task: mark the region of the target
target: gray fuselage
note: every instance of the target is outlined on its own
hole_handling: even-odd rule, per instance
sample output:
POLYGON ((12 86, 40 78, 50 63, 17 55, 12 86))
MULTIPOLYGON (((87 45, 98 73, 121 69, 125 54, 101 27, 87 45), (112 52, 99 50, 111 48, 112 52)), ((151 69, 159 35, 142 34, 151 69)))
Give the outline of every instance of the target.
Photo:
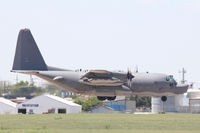
MULTIPOLYGON (((114 86, 103 84, 105 85, 89 85, 82 82, 81 81, 81 77, 86 74, 86 72, 64 71, 40 71, 33 75, 35 75, 52 83, 62 88, 75 93, 87 95, 106 96, 136 96, 134 95, 143 96, 168 96, 185 93, 187 90, 187 85, 181 84, 177 85, 175 80, 167 80, 168 75, 155 73, 133 73, 134 77, 130 83, 125 82, 121 85, 114 86)), ((125 77, 126 73, 117 73, 118 76, 125 77)))

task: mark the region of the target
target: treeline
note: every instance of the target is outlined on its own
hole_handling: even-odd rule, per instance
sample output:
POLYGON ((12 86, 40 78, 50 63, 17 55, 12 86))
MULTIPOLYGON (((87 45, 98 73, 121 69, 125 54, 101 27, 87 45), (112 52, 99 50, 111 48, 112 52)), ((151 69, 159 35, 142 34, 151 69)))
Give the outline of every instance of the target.
MULTIPOLYGON (((13 85, 11 85, 8 83, 5 84, 5 83, 0 82, 0 96, 17 97, 32 97, 40 95, 44 93, 57 94, 55 95, 60 96, 62 89, 55 86, 51 84, 47 84, 42 87, 35 86, 34 84, 31 84, 27 81, 20 81, 20 82, 13 85)), ((98 100, 96 97, 89 98, 80 97, 76 97, 75 95, 74 99, 75 103, 82 105, 83 111, 90 111, 94 106, 98 106, 103 105, 103 102, 98 100)), ((131 100, 135 100, 136 102, 136 107, 151 107, 151 97, 141 97, 138 96, 134 97, 128 97, 125 99, 131 100)))
POLYGON ((19 81, 21 82, 11 85, 10 85, 6 87, 4 87, 6 86, 1 84, 0 87, 0 96, 5 96, 9 97, 7 96, 14 97, 32 97, 43 94, 44 93, 48 93, 53 94, 60 95, 60 93, 62 90, 63 89, 59 88, 56 86, 49 84, 45 84, 44 87, 40 87, 36 86, 33 84, 31 84, 27 81, 19 81))
POLYGON ((135 100, 136 102, 136 107, 151 107, 151 97, 146 97, 136 96, 134 97, 128 97, 129 100, 135 100))
POLYGON ((98 100, 97 97, 86 98, 82 97, 76 97, 74 100, 74 102, 80 105, 82 105, 82 110, 85 111, 91 111, 92 108, 96 106, 102 106, 104 103, 103 102, 98 100))

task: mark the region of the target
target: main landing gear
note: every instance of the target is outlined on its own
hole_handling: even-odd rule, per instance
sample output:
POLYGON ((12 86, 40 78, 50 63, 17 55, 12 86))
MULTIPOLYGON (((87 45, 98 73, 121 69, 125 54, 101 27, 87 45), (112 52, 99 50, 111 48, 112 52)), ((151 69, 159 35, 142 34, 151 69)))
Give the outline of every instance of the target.
POLYGON ((116 96, 110 97, 98 96, 97 95, 98 100, 103 101, 107 99, 107 100, 111 101, 116 99, 116 96))

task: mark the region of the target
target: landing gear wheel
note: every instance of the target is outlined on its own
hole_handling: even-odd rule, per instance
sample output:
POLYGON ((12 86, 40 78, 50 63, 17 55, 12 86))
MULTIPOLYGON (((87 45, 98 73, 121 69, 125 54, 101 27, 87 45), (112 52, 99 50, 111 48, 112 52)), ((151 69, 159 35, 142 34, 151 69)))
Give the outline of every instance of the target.
POLYGON ((98 100, 102 101, 106 100, 106 97, 98 96, 97 97, 98 100))
POLYGON ((107 100, 111 101, 116 99, 116 96, 112 97, 107 97, 107 100))
POLYGON ((167 97, 166 96, 162 96, 161 98, 162 102, 166 102, 167 101, 167 97))

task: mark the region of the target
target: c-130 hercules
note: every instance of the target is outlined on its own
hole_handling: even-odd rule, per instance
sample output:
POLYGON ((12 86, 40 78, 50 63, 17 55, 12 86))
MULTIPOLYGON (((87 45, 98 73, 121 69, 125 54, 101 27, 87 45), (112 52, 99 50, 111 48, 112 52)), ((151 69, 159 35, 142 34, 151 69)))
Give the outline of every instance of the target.
POLYGON ((95 95, 100 100, 114 100, 118 96, 156 96, 161 97, 162 100, 165 101, 167 100, 166 96, 170 96, 178 94, 182 94, 186 92, 189 86, 185 84, 177 84, 172 75, 168 75, 156 73, 131 73, 129 70, 127 73, 123 72, 113 72, 105 70, 93 70, 85 72, 86 71, 79 71, 69 70, 58 68, 48 66, 45 62, 30 31, 29 29, 22 29, 19 33, 17 43, 13 66, 11 72, 15 72, 19 73, 35 75, 41 78, 62 88, 75 93, 85 95, 95 95))

